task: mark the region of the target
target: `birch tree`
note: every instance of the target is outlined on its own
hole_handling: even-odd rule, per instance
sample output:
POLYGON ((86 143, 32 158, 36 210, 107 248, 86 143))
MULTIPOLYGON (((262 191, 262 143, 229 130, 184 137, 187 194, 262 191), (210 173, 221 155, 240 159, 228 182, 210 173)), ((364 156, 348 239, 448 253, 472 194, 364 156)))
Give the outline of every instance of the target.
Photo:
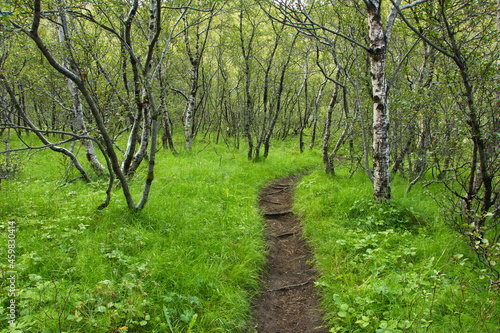
POLYGON ((183 32, 186 52, 191 66, 190 71, 190 82, 188 92, 183 94, 186 99, 186 104, 184 116, 185 149, 189 152, 192 148, 195 131, 195 116, 199 106, 198 93, 200 82, 200 68, 206 47, 213 18, 215 14, 215 6, 207 10, 195 9, 191 9, 194 13, 190 16, 186 11, 186 15, 183 15, 183 21, 184 27, 183 32), (191 16, 194 16, 193 21, 190 21, 191 16))
POLYGON ((324 17, 317 20, 314 15, 323 9, 324 4, 309 3, 304 1, 282 1, 269 3, 273 10, 265 9, 272 18, 295 28, 303 34, 317 39, 322 43, 331 46, 333 37, 337 36, 366 51, 370 60, 370 77, 372 90, 371 94, 373 109, 373 148, 372 152, 373 166, 373 196, 378 201, 383 201, 391 198, 390 176, 389 114, 387 93, 386 64, 386 55, 397 12, 394 6, 390 12, 384 26, 382 11, 382 0, 363 0, 367 22, 366 40, 368 40, 368 45, 351 37, 339 27, 332 27, 332 23, 327 23, 324 17))

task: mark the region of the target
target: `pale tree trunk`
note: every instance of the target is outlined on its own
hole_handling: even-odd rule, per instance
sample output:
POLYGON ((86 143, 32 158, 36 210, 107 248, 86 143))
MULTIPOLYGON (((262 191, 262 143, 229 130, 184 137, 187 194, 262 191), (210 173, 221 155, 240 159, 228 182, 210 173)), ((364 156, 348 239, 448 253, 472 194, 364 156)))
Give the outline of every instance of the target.
POLYGON ((370 71, 372 86, 373 110, 373 183, 374 187, 373 192, 375 200, 380 201, 391 199, 390 174, 390 168, 389 159, 390 155, 389 138, 389 116, 387 98, 387 89, 385 65, 385 59, 387 47, 387 41, 381 19, 381 13, 380 0, 366 1, 368 17, 370 48, 370 63, 371 67, 370 71))
POLYGON ((297 95, 297 101, 299 120, 300 125, 299 132, 299 148, 301 153, 303 153, 305 149, 305 145, 304 138, 305 135, 304 130, 308 124, 311 113, 309 103, 309 65, 308 58, 310 50, 308 49, 306 52, 306 57, 304 67, 304 73, 303 82, 301 87, 297 95), (303 90, 304 94, 304 109, 303 118, 302 115, 300 103, 300 96, 303 90))
MULTIPOLYGON (((67 78, 66 79, 68 88, 73 100, 74 124, 74 131, 80 135, 88 135, 88 132, 84 118, 83 109, 78 90, 74 82, 67 78)), ((71 53, 71 44, 68 38, 69 32, 69 28, 64 10, 61 1, 59 1, 59 19, 58 34, 59 40, 65 49, 67 53, 71 53)), ((94 146, 91 140, 84 139, 83 144, 85 148, 87 159, 94 171, 98 175, 103 175, 105 168, 99 161, 95 152, 94 146)), ((63 66, 70 68, 72 67, 71 60, 66 56, 63 61, 63 66)))
POLYGON ((194 95, 190 95, 187 102, 186 106, 186 110, 184 116, 184 125, 185 143, 185 147, 186 151, 191 151, 192 147, 193 139, 193 116, 196 105, 196 98, 194 95))
POLYGON ((199 76, 199 65, 198 42, 198 38, 197 40, 196 51, 194 55, 191 50, 187 30, 187 26, 185 32, 186 47, 188 51, 190 62, 192 67, 191 70, 191 82, 190 89, 186 105, 184 116, 184 125, 185 143, 185 147, 186 151, 191 151, 193 142, 194 130, 194 115, 196 111, 197 105, 197 96, 199 76))
POLYGON ((195 34, 196 40, 194 53, 191 47, 188 31, 188 25, 186 17, 183 18, 184 24, 184 36, 186 49, 191 66, 191 82, 184 115, 184 124, 185 146, 186 151, 191 151, 193 142, 193 137, 194 133, 193 128, 194 116, 197 105, 197 97, 199 74, 199 35, 199 31, 198 33, 199 26, 196 26, 196 30, 195 34))
MULTIPOLYGON (((147 154, 148 145, 149 143, 149 139, 151 135, 151 112, 149 103, 144 103, 142 108, 143 114, 142 118, 143 120, 143 126, 141 138, 139 148, 133 157, 127 174, 129 177, 133 176, 147 154)), ((142 100, 144 101, 148 101, 147 97, 143 97, 142 100)))
POLYGON ((196 54, 196 59, 192 54, 189 45, 189 41, 187 35, 187 29, 186 31, 186 45, 188 49, 189 58, 192 66, 191 73, 191 84, 184 115, 184 125, 185 143, 185 147, 186 151, 191 151, 193 142, 194 131, 193 130, 194 116, 197 106, 197 99, 196 97, 198 89, 199 71, 199 60, 196 54))
POLYGON ((325 128, 323 140, 322 157, 326 173, 332 175, 335 173, 333 164, 330 158, 329 151, 330 147, 329 145, 331 133, 331 129, 333 110, 337 102, 339 86, 340 85, 336 84, 328 107, 325 123, 325 128))
POLYGON ((156 158, 157 144, 159 112, 152 94, 152 88, 150 85, 150 72, 153 53, 161 31, 161 0, 151 0, 150 5, 150 18, 149 27, 148 52, 145 63, 144 72, 144 89, 145 93, 144 100, 149 102, 147 107, 150 111, 150 114, 145 122, 147 121, 150 126, 150 133, 151 141, 149 155, 148 168, 147 175, 141 198, 136 208, 138 210, 142 210, 147 202, 149 197, 151 186, 154 179, 154 174, 156 158))

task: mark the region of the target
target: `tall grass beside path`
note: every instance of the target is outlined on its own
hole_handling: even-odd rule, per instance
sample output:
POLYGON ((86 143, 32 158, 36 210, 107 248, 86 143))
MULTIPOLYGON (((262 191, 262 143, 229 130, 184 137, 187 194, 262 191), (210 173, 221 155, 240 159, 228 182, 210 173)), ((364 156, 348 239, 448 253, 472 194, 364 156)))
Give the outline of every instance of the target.
POLYGON ((405 191, 408 185, 404 180, 396 178, 392 184, 394 200, 390 203, 374 204, 372 200, 371 184, 362 173, 349 178, 346 172, 339 171, 337 177, 329 177, 319 170, 303 178, 296 189, 295 208, 302 216, 305 226, 305 236, 311 244, 319 277, 316 284, 327 314, 327 321, 331 332, 499 332, 500 308, 498 304, 498 292, 489 291, 480 266, 463 239, 446 225, 433 198, 439 198, 440 189, 429 187, 422 189, 417 186, 407 195, 405 191))
MULTIPOLYGON (((9 297, 0 293, 0 332, 237 332, 249 332, 250 300, 258 288, 259 276, 265 257, 262 220, 257 208, 258 191, 270 180, 300 172, 321 160, 315 153, 299 153, 284 143, 266 161, 255 163, 247 161, 244 151, 232 150, 224 146, 208 146, 201 150, 175 156, 161 151, 157 157, 157 169, 150 199, 145 209, 138 213, 132 213, 127 209, 119 191, 115 189, 110 206, 102 211, 95 210, 104 198, 105 183, 84 184, 80 181, 64 184, 60 181, 67 166, 43 151, 31 157, 18 179, 3 181, 0 193, 2 200, 0 207, 1 239, 6 240, 8 221, 14 221, 18 227, 16 260, 17 282, 16 305, 18 310, 15 326, 7 327, 9 297)), ((131 182, 133 191, 140 192, 145 171, 139 169, 136 179, 131 182)), ((7 255, 6 241, 0 248, 1 259, 7 255)), ((4 273, 8 270, 7 262, 2 259, 0 267, 4 273)), ((7 281, 2 278, 2 290, 7 287, 7 281)))

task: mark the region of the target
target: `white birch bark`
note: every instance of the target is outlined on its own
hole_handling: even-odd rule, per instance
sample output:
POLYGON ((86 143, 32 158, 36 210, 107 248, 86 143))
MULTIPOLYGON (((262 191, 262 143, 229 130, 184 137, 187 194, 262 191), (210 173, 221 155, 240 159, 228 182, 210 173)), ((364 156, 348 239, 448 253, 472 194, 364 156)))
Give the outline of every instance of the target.
POLYGON ((390 160, 389 131, 389 116, 387 98, 387 85, 386 78, 385 59, 387 47, 387 42, 381 18, 381 13, 380 0, 371 1, 367 0, 366 2, 368 17, 370 48, 370 63, 371 67, 370 71, 372 86, 373 110, 373 164, 374 198, 379 201, 391 199, 390 174, 390 160))
POLYGON ((186 151, 191 151, 193 142, 193 127, 194 115, 196 108, 197 99, 196 98, 198 87, 199 56, 198 45, 199 47, 199 31, 198 33, 199 26, 196 26, 195 36, 196 38, 195 51, 192 50, 189 38, 187 18, 183 17, 184 25, 184 35, 186 50, 192 67, 191 70, 191 82, 184 115, 184 123, 185 145, 186 151))
POLYGON ((183 17, 184 27, 184 36, 186 49, 191 66, 191 80, 190 89, 188 94, 184 117, 185 147, 186 151, 190 151, 192 147, 194 136, 195 136, 194 121, 195 114, 198 107, 197 103, 198 103, 197 95, 199 86, 199 70, 203 55, 209 35, 209 32, 213 16, 213 11, 209 15, 207 24, 205 28, 200 30, 201 20, 196 23, 194 35, 194 46, 191 45, 189 34, 189 24, 186 16, 183 17))

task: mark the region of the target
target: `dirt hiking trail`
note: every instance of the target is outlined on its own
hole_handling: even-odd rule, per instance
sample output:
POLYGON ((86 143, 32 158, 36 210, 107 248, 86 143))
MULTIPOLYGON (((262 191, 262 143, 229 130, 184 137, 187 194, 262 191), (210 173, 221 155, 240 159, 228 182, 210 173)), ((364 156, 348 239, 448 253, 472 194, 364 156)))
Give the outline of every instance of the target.
POLYGON ((273 181, 261 191, 259 206, 266 222, 266 239, 269 252, 263 278, 263 286, 260 293, 253 306, 256 332, 261 333, 326 333, 327 329, 323 325, 319 308, 319 300, 315 293, 313 285, 315 274, 312 265, 312 257, 309 247, 302 237, 302 228, 297 217, 292 213, 293 194, 294 186, 301 176, 293 176, 273 181))

